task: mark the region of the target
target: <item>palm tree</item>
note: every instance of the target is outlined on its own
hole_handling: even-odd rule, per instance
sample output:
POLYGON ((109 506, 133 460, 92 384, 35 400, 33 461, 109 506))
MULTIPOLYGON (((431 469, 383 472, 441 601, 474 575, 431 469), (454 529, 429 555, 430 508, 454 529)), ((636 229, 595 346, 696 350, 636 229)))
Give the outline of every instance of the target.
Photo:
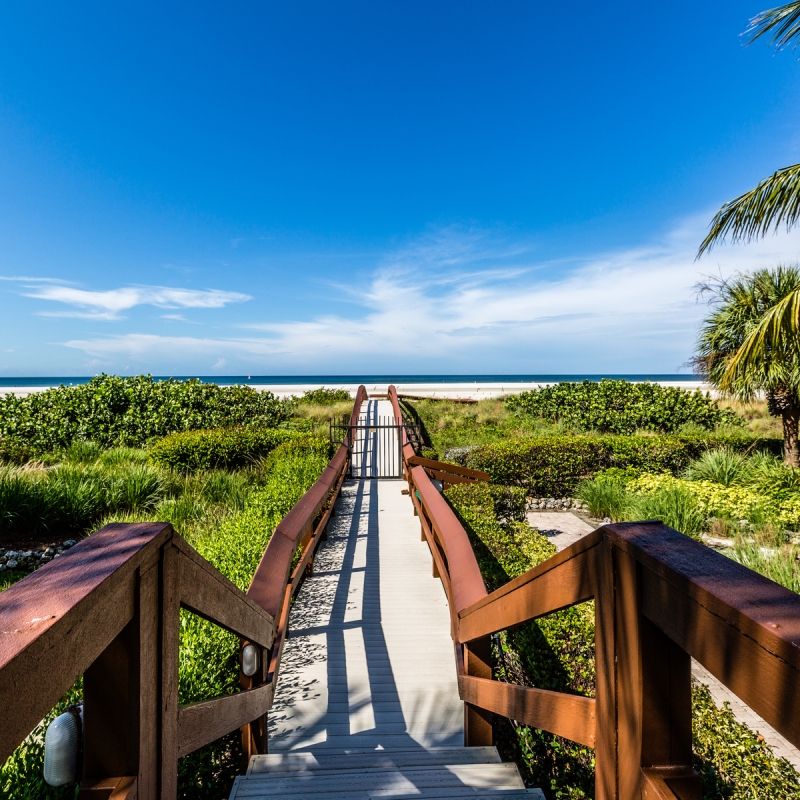
MULTIPOLYGON (((725 204, 712 220, 709 233, 700 245, 698 258, 729 236, 733 242, 746 242, 766 235, 771 228, 776 230, 782 222, 788 229, 794 226, 800 217, 800 164, 782 168, 763 180, 752 190, 725 204)), ((720 387, 732 388, 759 362, 772 363, 774 354, 800 348, 800 287, 787 294, 771 308, 765 309, 760 322, 752 326, 737 351, 728 357, 724 373, 719 376, 720 387)), ((794 1, 756 15, 746 33, 749 37, 748 45, 763 37, 770 37, 770 44, 779 49, 787 47, 797 48, 800 43, 800 1, 794 1)), ((790 457, 790 450, 787 446, 787 461, 790 457)))
POLYGON ((780 336, 776 346, 768 346, 758 358, 741 358, 742 347, 767 313, 800 291, 800 266, 779 266, 772 269, 762 269, 702 287, 712 293, 712 311, 701 329, 694 362, 700 373, 727 396, 744 401, 751 401, 761 392, 765 393, 770 413, 783 419, 785 462, 792 466, 800 466, 800 444, 798 440, 798 425, 800 421, 800 350, 795 339, 780 336))

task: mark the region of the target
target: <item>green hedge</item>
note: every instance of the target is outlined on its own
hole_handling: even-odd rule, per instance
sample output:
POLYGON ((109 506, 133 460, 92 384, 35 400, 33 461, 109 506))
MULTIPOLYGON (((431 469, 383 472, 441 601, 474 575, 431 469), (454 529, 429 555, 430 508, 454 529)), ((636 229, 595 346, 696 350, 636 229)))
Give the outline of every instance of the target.
POLYGON ((92 440, 106 447, 117 445, 141 446, 152 439, 181 431, 241 425, 275 426, 284 418, 284 408, 271 392, 260 392, 245 386, 222 387, 197 381, 155 381, 149 376, 127 377, 100 375, 84 385, 60 386, 19 398, 10 393, 0 398, 0 438, 22 443, 29 449, 44 451, 67 447, 75 440, 92 440))
POLYGON ((331 446, 328 440, 306 433, 273 429, 251 428, 221 428, 211 430, 189 431, 168 436, 154 443, 150 450, 150 460, 157 465, 167 468, 185 471, 243 467, 268 454, 281 444, 292 442, 299 450, 315 451, 329 457, 331 446))
MULTIPOLYGON (((750 800, 754 798, 781 798, 785 800, 800 800, 800 776, 785 759, 779 757, 753 731, 736 721, 727 705, 717 709, 706 686, 695 683, 692 694, 694 766, 701 776, 703 796, 707 800, 750 800)), ((495 678, 512 683, 585 696, 594 695, 594 602, 590 601, 546 616, 503 632, 494 647, 493 664, 495 678)), ((444 494, 466 527, 487 586, 490 592, 556 553, 556 548, 543 536, 519 522, 500 523, 494 498, 502 495, 500 487, 477 487, 462 485, 447 488, 444 494)), ((525 775, 527 785, 542 787, 548 799, 569 798, 576 800, 594 797, 594 750, 537 729, 514 725, 500 716, 495 718, 495 740, 504 757, 516 760, 525 775)))
POLYGON ((532 497, 571 497, 580 481, 610 467, 633 468, 639 471, 659 472, 668 471, 676 475, 705 450, 726 447, 740 452, 776 446, 774 441, 741 436, 694 437, 689 436, 557 436, 510 440, 483 446, 468 453, 465 460, 468 467, 485 471, 490 474, 493 482, 524 487, 532 497))
POLYGON ((581 430, 593 430, 617 434, 630 434, 638 430, 648 430, 663 433, 672 433, 685 424, 698 425, 707 430, 713 430, 720 424, 743 424, 743 419, 729 409, 721 410, 715 401, 698 390, 688 391, 674 387, 664 387, 654 383, 632 383, 621 380, 606 379, 599 381, 566 382, 508 397, 504 405, 510 410, 556 422, 562 422, 581 430))

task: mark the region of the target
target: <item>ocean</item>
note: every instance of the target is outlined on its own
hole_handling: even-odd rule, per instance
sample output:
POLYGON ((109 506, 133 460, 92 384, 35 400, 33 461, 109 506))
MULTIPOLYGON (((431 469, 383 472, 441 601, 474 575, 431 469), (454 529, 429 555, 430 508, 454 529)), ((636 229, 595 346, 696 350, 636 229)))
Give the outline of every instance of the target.
MULTIPOLYGON (((486 375, 482 374, 454 375, 413 375, 387 374, 383 375, 324 375, 278 376, 241 375, 237 376, 204 376, 198 375, 186 376, 153 376, 155 380, 167 380, 172 377, 178 380, 197 379, 206 383, 215 383, 219 385, 247 384, 256 385, 375 384, 492 383, 548 383, 589 380, 598 381, 604 378, 634 382, 649 381, 695 381, 699 383, 701 379, 692 375, 682 374, 519 374, 486 375)), ((91 380, 91 376, 72 376, 34 377, 16 376, 12 377, 0 377, 0 387, 35 387, 85 384, 91 380)))

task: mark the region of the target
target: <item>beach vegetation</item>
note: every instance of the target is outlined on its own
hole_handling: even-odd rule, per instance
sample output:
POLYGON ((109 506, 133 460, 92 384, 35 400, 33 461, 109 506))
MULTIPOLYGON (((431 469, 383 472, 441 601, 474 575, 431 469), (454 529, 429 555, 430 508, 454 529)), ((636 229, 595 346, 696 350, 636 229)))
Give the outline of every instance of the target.
POLYGON ((220 386, 195 380, 180 381, 176 380, 156 381, 150 376, 125 377, 101 375, 82 385, 56 387, 22 397, 10 393, 0 397, 0 439, 5 450, 18 451, 17 460, 26 452, 31 454, 68 448, 76 442, 92 442, 103 448, 118 446, 141 447, 158 438, 182 431, 238 426, 275 427, 286 417, 285 405, 271 393, 258 391, 246 386, 220 386))
POLYGON ((789 465, 800 466, 800 443, 798 436, 800 413, 800 339, 790 335, 776 337, 767 351, 744 351, 751 333, 758 329, 766 314, 800 287, 800 269, 796 266, 780 266, 738 275, 731 279, 707 282, 701 289, 711 295, 711 310, 700 331, 694 362, 697 370, 708 381, 727 395, 746 402, 763 393, 770 413, 783 421, 784 457, 789 465))

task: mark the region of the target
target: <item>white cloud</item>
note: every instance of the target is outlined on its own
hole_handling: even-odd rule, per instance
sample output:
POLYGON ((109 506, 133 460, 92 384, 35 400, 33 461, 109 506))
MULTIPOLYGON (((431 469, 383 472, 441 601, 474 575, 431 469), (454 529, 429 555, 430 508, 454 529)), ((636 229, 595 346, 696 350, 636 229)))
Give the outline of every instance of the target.
POLYGON ((86 310, 80 311, 39 311, 40 316, 72 317, 102 320, 120 320, 120 312, 141 305, 150 305, 167 308, 221 308, 228 304, 244 302, 253 298, 245 294, 214 289, 199 290, 149 286, 131 286, 105 291, 94 291, 59 285, 29 286, 23 294, 28 297, 61 303, 86 310))
POLYGON ((323 314, 310 319, 250 324, 255 335, 211 338, 173 337, 139 334, 65 342, 66 346, 100 357, 126 357, 145 363, 168 353, 178 362, 210 357, 296 371, 308 370, 378 372, 388 371, 485 373, 520 372, 674 371, 690 357, 697 328, 707 309, 697 302, 693 288, 702 275, 719 270, 723 274, 794 259, 800 239, 800 230, 744 247, 720 247, 700 263, 693 260, 708 216, 681 221, 668 235, 651 245, 548 262, 535 261, 530 243, 510 242, 488 232, 445 229, 385 258, 366 283, 340 289, 362 310, 349 318, 323 314))

